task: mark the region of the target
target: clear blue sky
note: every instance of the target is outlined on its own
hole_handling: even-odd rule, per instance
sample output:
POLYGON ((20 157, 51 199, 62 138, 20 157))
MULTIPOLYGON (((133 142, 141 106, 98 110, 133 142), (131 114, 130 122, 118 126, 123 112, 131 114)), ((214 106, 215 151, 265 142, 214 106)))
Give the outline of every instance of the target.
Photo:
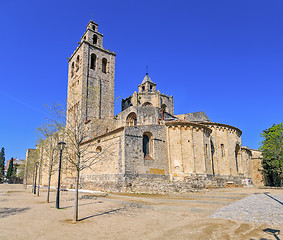
MULTIPOLYGON (((93 12, 95 22, 99 23, 99 32, 104 33, 104 47, 117 53, 116 61, 115 96, 125 98, 135 91, 145 75, 145 66, 149 66, 149 75, 162 93, 174 96, 175 114, 204 111, 212 121, 236 126, 243 131, 242 144, 258 149, 261 131, 283 120, 283 79, 283 0, 264 0, 178 0, 172 1, 160 0, 126 1, 102 0, 66 1, 16 0, 12 1, 1 1, 0 6, 1 85, 0 90, 0 147, 6 147, 6 161, 12 157, 25 158, 26 148, 35 148, 36 134, 34 130, 44 122, 46 115, 44 104, 52 104, 66 100, 67 86, 67 57, 71 56, 84 32, 93 12)), ((120 101, 115 104, 115 113, 120 113, 120 101)))

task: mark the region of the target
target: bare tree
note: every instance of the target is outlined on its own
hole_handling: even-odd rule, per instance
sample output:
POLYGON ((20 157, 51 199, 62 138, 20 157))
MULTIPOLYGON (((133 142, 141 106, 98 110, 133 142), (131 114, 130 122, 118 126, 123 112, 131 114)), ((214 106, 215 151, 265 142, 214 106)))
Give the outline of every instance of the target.
MULTIPOLYGON (((83 116, 80 105, 77 105, 73 110, 73 112, 66 117, 64 108, 60 105, 56 105, 50 109, 53 111, 53 118, 52 122, 55 124, 56 128, 60 129, 60 141, 64 140, 66 142, 66 146, 64 151, 65 159, 70 165, 71 169, 75 170, 76 174, 75 181, 75 191, 74 208, 73 221, 78 221, 78 198, 80 175, 81 171, 87 168, 89 168, 93 170, 92 166, 101 161, 106 161, 105 154, 113 145, 106 146, 103 151, 95 149, 93 141, 90 138, 90 130, 87 125, 85 121, 85 116, 83 116), (62 127, 60 123, 64 118, 66 122, 66 126, 62 127)), ((91 131, 95 133, 96 132, 95 128, 99 129, 99 124, 94 125, 96 126, 91 131)))
POLYGON ((47 200, 46 198, 47 203, 48 202, 50 201, 50 191, 51 181, 52 175, 58 170, 54 167, 57 162, 58 154, 57 147, 59 130, 64 127, 62 123, 59 123, 49 122, 44 124, 37 128, 38 133, 44 138, 45 138, 40 144, 39 149, 40 147, 40 160, 41 164, 40 165, 41 170, 46 171, 48 175, 47 200), (43 159, 46 158, 48 159, 43 159))
POLYGON ((40 189, 40 185, 41 181, 40 183, 41 177, 42 168, 43 158, 42 147, 41 145, 39 150, 40 154, 40 157, 39 164, 38 168, 39 166, 38 173, 38 179, 37 192, 37 196, 39 196, 40 189))
POLYGON ((27 187, 28 184, 32 184, 32 191, 33 193, 34 185, 34 179, 35 163, 38 161, 39 157, 39 153, 38 149, 28 149, 27 151, 25 163, 24 178, 24 185, 27 187))

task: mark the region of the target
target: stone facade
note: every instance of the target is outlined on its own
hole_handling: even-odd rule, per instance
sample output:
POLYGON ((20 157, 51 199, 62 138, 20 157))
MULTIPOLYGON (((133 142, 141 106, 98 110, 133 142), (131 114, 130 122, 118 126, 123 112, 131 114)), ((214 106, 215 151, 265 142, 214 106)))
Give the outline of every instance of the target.
MULTIPOLYGON (((174 115, 173 96, 162 94, 157 89, 156 84, 152 81, 147 73, 139 86, 137 92, 122 101, 122 111, 114 117, 114 89, 115 53, 103 48, 103 35, 97 32, 98 25, 92 21, 90 21, 78 47, 69 59, 67 124, 72 124, 73 116, 79 116, 88 135, 80 147, 87 148, 95 163, 81 172, 80 183, 81 188, 108 191, 126 191, 156 193, 189 192, 199 188, 210 187, 223 187, 228 184, 242 185, 247 179, 252 178, 255 183, 260 182, 258 173, 260 152, 241 146, 241 138, 242 132, 237 128, 226 124, 211 122, 204 112, 190 113, 174 115)), ((73 187, 75 176, 73 167, 63 160, 63 185, 73 187)), ((44 170, 42 174, 42 184, 47 185, 44 170)), ((48 159, 45 155, 43 162, 47 163, 48 159)))

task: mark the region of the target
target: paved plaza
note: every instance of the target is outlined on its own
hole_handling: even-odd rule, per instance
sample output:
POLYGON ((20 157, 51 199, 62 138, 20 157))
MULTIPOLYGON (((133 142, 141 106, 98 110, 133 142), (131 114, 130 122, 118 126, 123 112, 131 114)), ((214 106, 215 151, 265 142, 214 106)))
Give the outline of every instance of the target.
POLYGON ((56 191, 51 191, 51 202, 46 204, 46 190, 42 189, 39 197, 32 194, 30 188, 25 189, 22 185, 0 185, 0 239, 116 239, 221 239, 283 239, 282 235, 283 225, 282 212, 283 190, 273 189, 241 188, 234 188, 214 189, 183 195, 162 195, 91 193, 84 192, 79 194, 79 220, 76 224, 72 222, 74 193, 66 191, 61 192, 60 210, 55 208, 56 191))
POLYGON ((238 220, 248 222, 264 223, 273 224, 283 224, 283 194, 271 194, 267 192, 265 193, 259 193, 253 194, 243 199, 228 205, 218 210, 213 214, 209 217, 216 218, 223 218, 227 219, 238 220))

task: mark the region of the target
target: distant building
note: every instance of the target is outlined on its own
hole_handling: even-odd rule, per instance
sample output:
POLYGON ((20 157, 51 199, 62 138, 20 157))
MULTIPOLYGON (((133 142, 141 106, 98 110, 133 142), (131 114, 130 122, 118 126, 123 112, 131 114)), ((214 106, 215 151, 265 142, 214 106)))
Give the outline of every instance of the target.
POLYGON ((4 166, 4 173, 5 177, 7 173, 7 168, 8 170, 7 166, 4 166))
MULTIPOLYGON (((13 159, 13 165, 16 169, 16 176, 20 175, 19 174, 19 168, 18 168, 19 166, 24 164, 25 162, 25 160, 19 159, 15 159, 17 158, 13 159)), ((8 159, 7 164, 5 167, 5 176, 7 173, 7 171, 10 164, 11 160, 9 160, 8 159)))

